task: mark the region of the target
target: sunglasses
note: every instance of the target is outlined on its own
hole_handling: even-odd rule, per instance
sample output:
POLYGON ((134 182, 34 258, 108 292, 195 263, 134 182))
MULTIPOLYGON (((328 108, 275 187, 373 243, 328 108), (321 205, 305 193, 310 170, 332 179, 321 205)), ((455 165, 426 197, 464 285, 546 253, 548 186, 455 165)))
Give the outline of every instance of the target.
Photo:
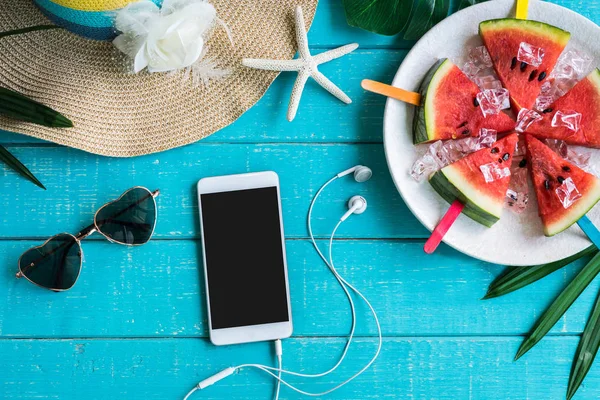
POLYGON ((16 275, 17 279, 24 277, 31 282, 41 287, 54 291, 64 291, 73 287, 79 277, 82 265, 83 253, 80 241, 95 232, 102 234, 105 238, 114 243, 131 246, 146 244, 152 236, 156 225, 157 209, 155 198, 160 194, 159 189, 153 192, 143 187, 134 187, 123 193, 117 200, 107 203, 96 212, 93 224, 85 228, 77 235, 63 233, 53 236, 41 245, 30 249, 21 255, 18 263, 19 271, 16 275))

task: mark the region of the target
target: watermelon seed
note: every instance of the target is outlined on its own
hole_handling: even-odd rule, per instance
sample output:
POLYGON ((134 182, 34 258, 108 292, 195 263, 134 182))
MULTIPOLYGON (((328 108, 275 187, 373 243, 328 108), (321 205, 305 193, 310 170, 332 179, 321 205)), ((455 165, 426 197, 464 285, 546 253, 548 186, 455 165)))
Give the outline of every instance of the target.
POLYGON ((499 149, 496 147, 495 147, 491 149, 491 153, 494 154, 499 152, 499 149))
POLYGON ((561 184, 564 182, 565 178, 561 176, 558 176, 557 179, 557 181, 561 184))
POLYGON ((549 180, 545 180, 544 182, 544 186, 546 190, 550 190, 550 182, 549 180))
POLYGON ((542 81, 546 76, 546 72, 544 70, 538 77, 538 81, 542 81))
POLYGON ((510 67, 512 71, 516 66, 517 60, 517 57, 513 57, 512 61, 511 62, 511 67, 510 67))
POLYGON ((466 129, 460 133, 463 135, 467 135, 470 134, 470 130, 468 129, 466 129))
POLYGON ((510 154, 509 153, 505 153, 502 157, 503 160, 506 161, 510 158, 510 154))
POLYGON ((529 77, 529 81, 533 81, 535 78, 537 74, 537 70, 533 70, 530 75, 529 77))
POLYGON ((545 113, 549 113, 553 111, 553 110, 552 108, 549 108, 545 109, 541 112, 545 113))
POLYGON ((564 166, 563 165, 562 170, 566 172, 570 172, 571 170, 569 166, 564 166))
POLYGON ((512 202, 508 202, 508 204, 510 207, 514 206, 514 203, 512 202))
POLYGON ((459 125, 458 128, 464 127, 465 126, 468 124, 468 121, 465 121, 459 125))
POLYGON ((479 106, 479 102, 476 97, 473 99, 473 103, 475 107, 478 107, 479 106))
POLYGON ((523 168, 527 165, 527 161, 526 159, 522 159, 519 164, 520 169, 521 168, 523 168))
POLYGON ((510 193, 509 196, 511 199, 516 201, 517 199, 516 195, 512 193, 510 193))
POLYGON ((525 71, 527 67, 527 63, 525 62, 521 62, 520 67, 521 72, 524 72, 525 71))
POLYGON ((500 157, 498 160, 498 164, 499 162, 501 164, 503 161, 502 157, 501 159, 500 157))

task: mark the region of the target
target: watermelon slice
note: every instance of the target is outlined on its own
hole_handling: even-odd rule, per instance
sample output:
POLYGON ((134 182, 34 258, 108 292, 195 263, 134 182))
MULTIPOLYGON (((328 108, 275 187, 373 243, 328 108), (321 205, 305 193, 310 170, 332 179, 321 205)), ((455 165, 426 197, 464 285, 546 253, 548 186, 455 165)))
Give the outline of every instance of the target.
POLYGON ((508 115, 502 112, 485 118, 480 108, 476 102, 476 96, 480 90, 459 68, 447 59, 441 59, 430 69, 420 86, 419 91, 422 97, 423 107, 416 107, 413 124, 414 144, 432 141, 459 138, 471 136, 478 136, 481 128, 493 129, 499 132, 506 132, 514 129, 515 123, 508 115))
POLYGON ((538 137, 545 138, 561 139, 571 144, 600 148, 600 70, 596 69, 547 109, 540 113, 544 118, 539 121, 532 123, 526 131, 538 137), (581 114, 581 120, 577 131, 570 129, 566 126, 559 126, 553 127, 552 122, 557 112, 568 113, 572 111, 581 114))
POLYGON ((538 203, 539 214, 543 222, 545 236, 552 236, 565 230, 575 223, 593 207, 600 199, 600 179, 586 172, 565 160, 537 139, 527 134, 525 139, 529 164, 538 203), (563 204, 556 191, 569 177, 571 179, 580 195, 567 209, 563 204))
POLYGON ((499 220, 503 209, 504 201, 510 180, 510 175, 502 177, 498 176, 492 182, 487 182, 481 167, 493 165, 501 169, 510 168, 513 154, 518 139, 517 135, 513 133, 498 141, 490 148, 485 148, 470 154, 460 160, 441 169, 430 178, 430 182, 433 187, 444 199, 450 203, 457 199, 465 205, 462 212, 474 220, 486 226, 490 227, 499 220))
POLYGON ((490 55, 495 69, 504 87, 509 90, 512 105, 516 114, 522 108, 532 109, 536 98, 540 91, 541 86, 552 71, 557 60, 570 38, 570 33, 551 25, 536 21, 506 18, 484 21, 479 24, 479 32, 490 55), (517 55, 522 42, 543 49, 544 55, 541 63, 538 67, 517 61, 517 55))

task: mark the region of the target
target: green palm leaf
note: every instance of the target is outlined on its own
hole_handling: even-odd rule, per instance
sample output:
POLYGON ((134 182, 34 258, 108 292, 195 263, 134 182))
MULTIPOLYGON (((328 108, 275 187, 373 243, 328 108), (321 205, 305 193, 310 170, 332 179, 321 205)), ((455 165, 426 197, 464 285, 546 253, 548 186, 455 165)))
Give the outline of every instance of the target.
POLYGON ((0 146, 0 161, 4 162, 10 167, 21 175, 35 184, 42 189, 47 190, 44 186, 30 171, 27 167, 23 164, 3 146, 0 146))
POLYGON ((532 330, 521 345, 515 357, 515 361, 523 355, 539 342, 556 323, 600 271, 600 253, 597 253, 560 294, 536 322, 532 330))
POLYGON ((491 283, 486 294, 482 299, 488 299, 498 297, 512 292, 530 284, 573 262, 580 258, 593 255, 598 252, 596 246, 592 245, 576 254, 561 260, 546 264, 522 267, 509 267, 491 283))
MULTIPOLYGON (((413 40, 420 38, 424 33, 447 16, 450 6, 450 0, 342 0, 348 24, 357 27, 376 33, 386 35, 395 35, 404 31, 404 39, 413 40)), ((461 0, 457 9, 461 9, 486 0, 461 0)))
POLYGON ((567 399, 570 400, 576 392, 587 374, 592 365, 600 345, 600 294, 597 298, 594 308, 587 322, 574 357, 572 368, 570 374, 568 389, 567 394, 567 399))
POLYGON ((449 0, 418 0, 413 14, 411 17, 410 23, 404 34, 404 39, 409 40, 415 40, 419 38, 432 27, 447 16, 449 8, 449 0))

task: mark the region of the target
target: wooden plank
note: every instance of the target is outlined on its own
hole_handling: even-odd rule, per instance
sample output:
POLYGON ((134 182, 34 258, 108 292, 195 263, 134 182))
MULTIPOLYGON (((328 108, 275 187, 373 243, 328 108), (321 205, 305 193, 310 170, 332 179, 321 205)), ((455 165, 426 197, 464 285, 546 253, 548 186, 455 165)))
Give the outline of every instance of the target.
POLYGON ((381 145, 273 145, 233 144, 227 145, 201 144, 172 150, 161 154, 125 159, 101 157, 62 147, 46 148, 12 148, 14 154, 27 165, 49 190, 45 192, 10 171, 4 170, 0 179, 0 238, 31 237, 47 237, 62 231, 77 232, 92 222, 94 213, 103 203, 117 198, 124 190, 137 185, 161 189, 156 238, 199 238, 197 207, 196 181, 207 176, 266 170, 276 170, 281 177, 284 218, 286 234, 290 237, 306 237, 306 215, 311 198, 319 187, 337 173, 359 163, 370 166, 374 172, 373 179, 360 185, 350 177, 340 180, 323 193, 320 203, 315 207, 315 234, 329 236, 335 222, 347 209, 346 202, 354 194, 364 195, 370 204, 366 214, 349 219, 339 232, 340 237, 425 237, 427 232, 404 205, 390 177, 381 145))
MULTIPOLYGON (((207 328, 199 241, 152 241, 143 247, 130 248, 97 241, 84 241, 85 264, 79 281, 71 291, 59 294, 40 289, 23 280, 14 279, 19 254, 39 242, 21 241, 0 241, 0 263, 8 269, 0 277, 0 292, 5 297, 0 303, 0 337, 207 337, 207 328)), ((423 242, 369 241, 340 240, 335 242, 334 260, 342 275, 357 285, 372 302, 379 315, 385 336, 508 335, 525 334, 549 303, 577 272, 578 268, 567 268, 529 287, 503 298, 480 301, 488 285, 503 268, 467 257, 443 245, 432 255, 425 255, 422 250, 423 242)), ((287 244, 295 336, 344 336, 349 332, 350 318, 348 302, 341 289, 326 266, 321 262, 309 241, 291 240, 287 244)), ((558 335, 581 333, 599 287, 598 280, 591 285, 551 332, 558 335)), ((376 335, 376 329, 366 306, 357 300, 358 320, 357 333, 361 335, 376 335)))
MULTIPOLYGON (((247 362, 274 364, 270 343, 264 343, 216 348, 205 340, 192 339, 140 340, 85 340, 0 340, 0 356, 3 361, 0 388, 3 399, 59 398, 63 400, 87 398, 101 399, 180 399, 198 382, 227 367, 247 362)), ((522 338, 516 337, 494 337, 490 338, 391 338, 384 341, 383 352, 372 368, 343 388, 326 397, 338 399, 378 399, 383 398, 406 399, 516 399, 521 400, 560 399, 565 397, 571 360, 578 341, 577 337, 549 338, 516 363, 511 360, 522 338)), ((311 373, 324 371, 334 364, 342 349, 343 340, 334 338, 303 338, 284 341, 284 367, 311 373)), ((194 395, 190 399, 265 399, 272 397, 274 385, 271 379, 259 372, 244 370, 194 395)), ((358 371, 371 357, 376 346, 376 339, 357 339, 347 359, 333 375, 320 379, 290 379, 308 391, 321 391, 329 389, 358 371)), ((575 399, 596 398, 600 377, 597 369, 593 368, 575 399)), ((281 399, 298 399, 299 395, 283 387, 281 399)))
MULTIPOLYGON (((360 86, 361 79, 368 78, 390 83, 406 52, 404 51, 359 50, 319 67, 321 71, 342 88, 354 101, 348 106, 340 102, 311 80, 306 87, 297 117, 292 123, 287 121, 286 114, 289 98, 296 75, 295 73, 282 73, 258 103, 233 124, 202 141, 216 143, 243 142, 382 142, 382 126, 385 97, 366 92, 360 86)), ((43 141, 22 135, 0 131, 0 144, 44 143, 43 141)))

